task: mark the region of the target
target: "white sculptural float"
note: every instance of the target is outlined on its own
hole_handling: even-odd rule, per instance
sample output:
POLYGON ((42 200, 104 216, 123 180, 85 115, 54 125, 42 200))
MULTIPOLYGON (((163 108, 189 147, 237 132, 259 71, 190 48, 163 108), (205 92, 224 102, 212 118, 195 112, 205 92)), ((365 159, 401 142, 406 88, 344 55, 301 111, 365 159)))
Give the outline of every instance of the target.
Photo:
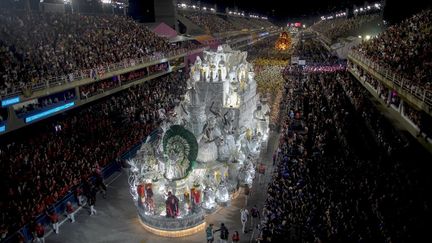
POLYGON ((217 205, 228 205, 231 199, 230 195, 241 185, 251 185, 255 174, 254 164, 259 154, 261 146, 268 137, 268 105, 262 104, 258 107, 259 97, 256 92, 256 85, 252 66, 246 61, 247 53, 233 50, 228 45, 218 46, 217 51, 205 51, 202 59, 198 57, 190 69, 190 77, 187 82, 188 90, 185 96, 175 108, 173 114, 167 114, 161 109, 160 116, 165 117, 158 135, 154 141, 149 140, 137 154, 135 158, 129 161, 132 167, 129 180, 131 193, 136 202, 141 220, 152 227, 161 228, 186 229, 203 218, 203 208, 207 212, 215 209, 217 205), (172 212, 172 208, 164 205, 170 201, 178 201, 178 211, 172 212), (147 188, 153 189, 147 194, 147 188), (143 185, 146 189, 143 196, 143 185))

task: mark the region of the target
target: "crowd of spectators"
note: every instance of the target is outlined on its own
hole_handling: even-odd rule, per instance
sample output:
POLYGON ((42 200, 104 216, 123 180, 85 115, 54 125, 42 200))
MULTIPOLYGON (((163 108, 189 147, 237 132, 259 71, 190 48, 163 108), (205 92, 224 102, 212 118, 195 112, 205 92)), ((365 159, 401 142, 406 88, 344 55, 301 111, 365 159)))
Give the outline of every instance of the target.
POLYGON ((362 15, 349 18, 338 18, 326 20, 322 20, 311 26, 312 29, 320 33, 324 36, 329 39, 331 43, 342 37, 354 36, 363 35, 362 31, 366 28, 374 27, 375 29, 382 25, 382 17, 378 14, 373 14, 369 15, 362 15))
POLYGON ((80 94, 82 99, 86 99, 93 96, 104 92, 120 86, 120 83, 116 76, 113 76, 113 77, 101 80, 94 83, 92 83, 85 85, 79 87, 80 94))
MULTIPOLYGON (((400 97, 396 91, 388 88, 378 81, 372 76, 364 70, 359 68, 351 63, 350 65, 351 69, 364 83, 369 85, 378 93, 378 97, 384 101, 388 106, 392 105, 395 109, 399 111, 407 118, 420 130, 418 134, 419 136, 425 133, 425 137, 428 138, 432 137, 432 131, 430 131, 430 126, 432 119, 423 111, 418 110, 413 108, 408 102, 403 103, 403 107, 401 107, 402 101, 400 97)), ((365 91, 362 92, 365 94, 365 91)))
POLYGON ((64 102, 73 100, 76 98, 74 90, 68 90, 63 92, 48 96, 36 99, 29 103, 28 102, 24 105, 20 106, 19 108, 15 109, 15 112, 18 117, 20 117, 29 113, 47 108, 48 107, 52 107, 64 102))
POLYGON ((230 22, 234 28, 238 30, 247 29, 254 29, 269 28, 273 26, 273 24, 267 20, 251 18, 228 16, 227 18, 228 22, 230 22))
POLYGON ((376 38, 364 42, 360 45, 354 48, 354 49, 382 67, 387 69, 393 74, 399 75, 409 80, 410 84, 430 90, 432 90, 432 45, 430 39, 432 39, 432 10, 425 10, 404 21, 399 24, 390 27, 376 38))
POLYGON ((179 11, 178 13, 184 16, 197 25, 202 28, 209 33, 221 33, 231 31, 237 31, 245 29, 259 29, 273 27, 273 24, 267 20, 242 17, 238 17, 222 15, 202 12, 179 11))
POLYGON ((169 67, 169 66, 168 62, 163 62, 165 63, 161 63, 159 64, 153 65, 148 68, 150 76, 152 74, 154 74, 160 72, 168 71, 169 67))
POLYGON ((12 92, 27 85, 35 84, 43 81, 60 77, 67 77, 68 81, 79 77, 83 74, 88 75, 92 70, 118 63, 122 63, 129 60, 150 57, 169 51, 174 48, 164 39, 157 36, 144 26, 134 21, 129 17, 113 15, 103 16, 88 16, 76 14, 64 13, 20 12, 0 9, 0 60, 2 64, 0 68, 0 90, 12 92))
POLYGON ((282 103, 282 114, 286 114, 276 158, 278 163, 268 188, 268 195, 264 209, 264 225, 259 242, 416 242, 427 237, 431 202, 427 195, 432 183, 428 175, 430 156, 392 126, 369 99, 363 87, 345 70, 337 70, 333 72, 305 73, 298 67, 292 67, 290 72, 285 72, 285 98, 282 103), (420 156, 413 160, 412 154, 420 156))
POLYGON ((11 233, 43 212, 70 191, 74 190, 81 180, 89 177, 95 169, 102 168, 136 144, 143 140, 151 131, 157 127, 160 121, 158 109, 171 110, 180 96, 184 93, 186 84, 183 72, 175 72, 130 88, 89 106, 70 111, 67 116, 61 116, 46 122, 36 124, 32 127, 17 131, 19 135, 13 134, 3 139, 0 145, 0 180, 2 197, 0 203, 0 225, 11 233))
POLYGON ((202 28, 208 33, 219 33, 226 32, 230 30, 233 30, 233 25, 222 17, 217 16, 219 15, 213 14, 194 12, 186 12, 188 13, 184 13, 185 17, 187 18, 197 25, 202 28))

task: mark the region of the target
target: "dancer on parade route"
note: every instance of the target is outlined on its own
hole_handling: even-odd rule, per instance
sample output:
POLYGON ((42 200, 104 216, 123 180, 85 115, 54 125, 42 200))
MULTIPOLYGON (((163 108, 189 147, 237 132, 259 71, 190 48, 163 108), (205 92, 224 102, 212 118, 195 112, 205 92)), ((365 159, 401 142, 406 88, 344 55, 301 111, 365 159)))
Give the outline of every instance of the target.
POLYGON ((238 231, 235 231, 232 236, 232 242, 234 243, 235 242, 239 242, 240 241, 240 237, 238 231))
POLYGON ((242 232, 245 233, 246 233, 246 224, 248 219, 249 213, 247 209, 246 208, 242 208, 240 211, 241 215, 240 214, 242 226, 242 232))
POLYGON ((225 223, 221 223, 221 227, 213 232, 215 233, 219 231, 221 232, 220 235, 220 243, 226 243, 228 242, 229 232, 225 225, 223 224, 225 223))
POLYGON ((206 235, 207 243, 213 243, 214 239, 213 226, 213 224, 209 224, 209 225, 206 229, 206 235))
POLYGON ((250 211, 251 213, 251 230, 253 230, 255 225, 254 224, 259 222, 260 218, 260 215, 259 210, 255 204, 251 209, 250 211))

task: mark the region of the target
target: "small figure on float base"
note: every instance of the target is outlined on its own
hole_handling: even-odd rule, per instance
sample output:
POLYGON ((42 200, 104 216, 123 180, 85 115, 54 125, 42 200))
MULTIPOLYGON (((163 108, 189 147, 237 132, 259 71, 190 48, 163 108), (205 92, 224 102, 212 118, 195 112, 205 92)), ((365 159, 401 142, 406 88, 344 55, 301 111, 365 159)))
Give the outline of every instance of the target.
POLYGON ((166 200, 166 217, 176 218, 179 214, 179 199, 169 191, 168 193, 168 197, 166 200))
POLYGON ((149 183, 145 185, 145 204, 147 211, 151 213, 152 214, 154 214, 155 204, 154 206, 153 194, 152 185, 153 184, 149 183))

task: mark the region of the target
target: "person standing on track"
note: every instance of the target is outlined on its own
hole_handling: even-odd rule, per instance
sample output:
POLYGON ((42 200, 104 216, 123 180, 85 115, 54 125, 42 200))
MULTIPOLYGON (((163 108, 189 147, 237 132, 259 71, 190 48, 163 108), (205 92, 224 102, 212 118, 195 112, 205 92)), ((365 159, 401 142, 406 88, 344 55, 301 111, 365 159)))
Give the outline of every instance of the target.
POLYGON ((258 209, 256 205, 255 205, 251 208, 250 213, 251 211, 251 230, 253 230, 255 225, 254 224, 259 222, 260 218, 260 214, 258 209))
POLYGON ((242 232, 245 233, 246 233, 246 226, 249 214, 248 210, 246 208, 242 208, 240 211, 241 214, 240 214, 242 226, 242 232))
POLYGON ((71 223, 74 223, 75 221, 75 211, 71 202, 69 200, 66 205, 66 208, 67 218, 71 220, 71 223))
POLYGON ((214 233, 219 231, 221 232, 220 235, 220 243, 226 243, 228 242, 229 232, 225 225, 223 224, 225 223, 221 223, 221 227, 218 229, 214 231, 214 233))
POLYGON ((232 236, 232 242, 235 243, 240 241, 240 237, 238 231, 235 231, 232 236))
POLYGON ((47 215, 50 219, 51 223, 52 223, 53 230, 57 235, 59 232, 59 217, 57 213, 56 214, 55 209, 53 209, 52 213, 46 212, 47 215))
POLYGON ((213 243, 214 239, 213 226, 213 224, 209 224, 209 225, 206 229, 206 235, 207 243, 213 243))
POLYGON ((94 207, 95 206, 97 190, 99 190, 95 187, 92 187, 90 194, 89 202, 90 208, 90 215, 96 215, 97 212, 94 207))

